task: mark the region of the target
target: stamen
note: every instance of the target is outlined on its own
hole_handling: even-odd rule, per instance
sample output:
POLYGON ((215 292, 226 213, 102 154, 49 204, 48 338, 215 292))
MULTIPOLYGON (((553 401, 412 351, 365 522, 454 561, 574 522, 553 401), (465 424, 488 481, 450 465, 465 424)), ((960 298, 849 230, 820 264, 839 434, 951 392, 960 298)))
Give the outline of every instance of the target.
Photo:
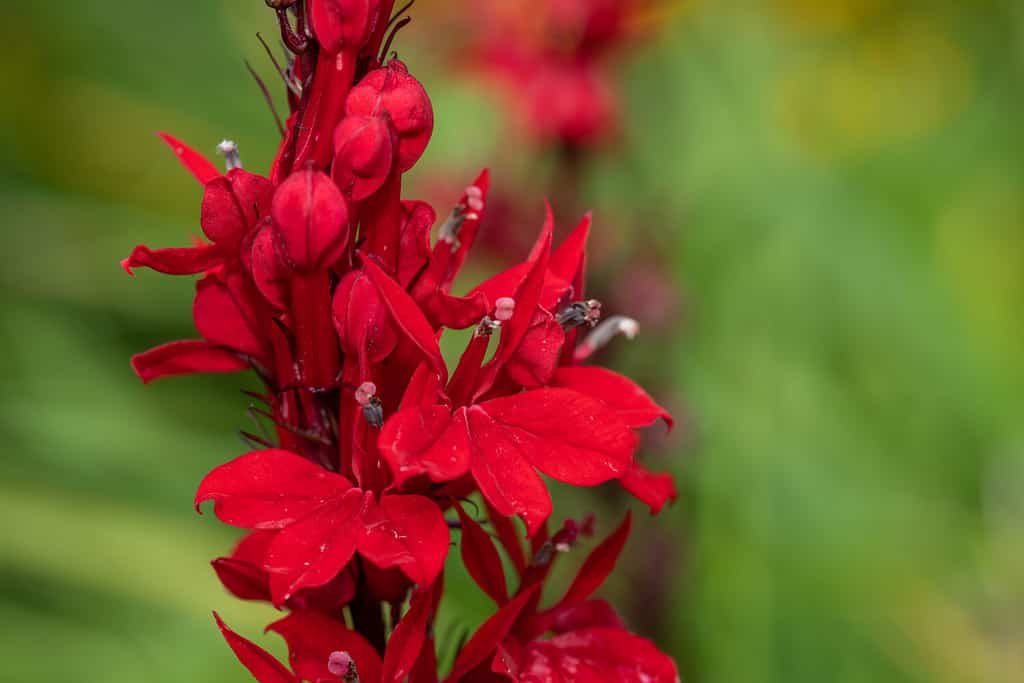
POLYGON ((375 383, 367 381, 362 383, 355 391, 355 398, 358 404, 362 406, 366 406, 376 394, 377 390, 375 383))
POLYGON ((455 207, 442 225, 439 230, 438 240, 451 244, 453 252, 457 250, 461 244, 458 238, 458 234, 465 220, 469 217, 466 213, 464 207, 460 204, 455 207))
POLYGON ((592 354, 605 346, 613 339, 620 334, 631 340, 636 336, 639 330, 639 325, 636 320, 625 316, 617 315, 605 320, 596 327, 574 351, 574 360, 581 361, 589 358, 592 354))
POLYGON ((217 152, 224 156, 226 169, 228 171, 242 168, 242 164, 237 144, 233 140, 224 139, 217 145, 217 152))
POLYGON ((586 324, 592 327, 600 320, 601 310, 601 304, 598 300, 592 299, 591 300, 574 302, 558 313, 556 317, 557 322, 566 330, 586 324))
POLYGON ((500 328, 501 324, 499 321, 495 320, 488 316, 483 316, 474 333, 477 336, 491 336, 494 331, 500 328))
POLYGON ((514 313, 515 305, 515 300, 510 297, 502 297, 497 300, 495 306, 495 319, 500 322, 503 322, 511 319, 514 313))
POLYGON ((359 683, 360 679, 356 667, 354 660, 348 652, 344 651, 334 651, 329 655, 327 667, 331 674, 340 677, 344 683, 359 683))
POLYGON ((372 382, 367 381, 362 383, 355 391, 355 400, 362 408, 363 415, 368 424, 376 428, 380 428, 383 423, 383 410, 381 402, 376 395, 377 389, 376 385, 372 382))

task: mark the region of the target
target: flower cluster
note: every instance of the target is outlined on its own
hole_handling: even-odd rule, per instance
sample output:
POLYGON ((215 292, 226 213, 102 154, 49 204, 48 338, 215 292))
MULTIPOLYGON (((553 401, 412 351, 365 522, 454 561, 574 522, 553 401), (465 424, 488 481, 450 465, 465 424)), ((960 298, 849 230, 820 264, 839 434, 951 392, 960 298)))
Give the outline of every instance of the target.
POLYGON ((419 160, 432 133, 433 113, 428 95, 402 62, 385 57, 400 20, 387 0, 268 0, 280 18, 283 40, 294 55, 284 73, 291 110, 283 142, 267 178, 243 169, 236 146, 225 143, 226 173, 179 140, 162 136, 204 188, 199 224, 208 240, 188 248, 135 248, 122 265, 174 274, 200 274, 192 313, 200 339, 171 342, 134 356, 131 363, 143 381, 187 373, 253 370, 263 382, 260 413, 273 424, 274 436, 245 435, 261 447, 213 469, 200 483, 194 504, 210 501, 219 520, 249 530, 231 554, 212 561, 225 588, 240 599, 268 601, 288 615, 268 626, 289 644, 290 669, 216 619, 233 652, 259 681, 437 682, 437 658, 432 626, 440 607, 451 529, 459 530, 461 558, 473 579, 496 604, 496 611, 459 650, 446 681, 676 681, 674 662, 643 639, 629 633, 608 603, 591 597, 612 568, 629 532, 629 520, 593 551, 561 600, 542 609, 541 590, 555 558, 592 532, 592 520, 567 522, 550 532, 551 499, 541 474, 580 487, 616 481, 656 511, 676 494, 670 477, 649 472, 634 461, 638 429, 670 416, 630 379, 583 362, 619 332, 632 333, 633 321, 614 316, 600 322, 600 304, 584 295, 584 249, 590 226, 589 216, 555 249, 551 210, 527 259, 457 297, 451 292, 486 209, 489 180, 486 170, 468 186, 430 243, 436 212, 424 202, 401 199, 402 176, 419 160), (461 358, 450 374, 438 342, 446 330, 473 329, 461 358), (478 491, 484 504, 479 520, 462 506, 478 491))
POLYGON ((605 139, 616 127, 618 108, 614 91, 606 72, 605 60, 629 39, 633 26, 651 4, 650 0, 546 0, 530 3, 484 0, 468 3, 467 13, 472 19, 472 28, 468 30, 469 54, 476 66, 492 82, 497 83, 529 133, 540 142, 558 144, 570 149, 590 146, 605 139))

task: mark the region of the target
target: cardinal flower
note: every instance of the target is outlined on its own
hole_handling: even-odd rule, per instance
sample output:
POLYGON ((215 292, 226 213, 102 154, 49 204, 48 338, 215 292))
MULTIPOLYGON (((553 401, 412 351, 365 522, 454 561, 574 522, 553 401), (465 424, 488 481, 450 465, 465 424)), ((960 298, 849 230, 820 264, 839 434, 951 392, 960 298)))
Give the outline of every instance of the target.
POLYGON ((278 529, 266 547, 263 565, 269 575, 270 594, 275 605, 281 605, 301 589, 321 587, 337 577, 357 553, 380 568, 397 567, 413 582, 427 587, 437 578, 447 553, 449 533, 440 509, 429 499, 416 495, 383 495, 377 498, 373 493, 359 489, 346 479, 285 450, 272 449, 250 452, 212 470, 201 482, 196 495, 196 506, 213 499, 215 513, 223 522, 247 529, 278 529))
POLYGON ((634 459, 639 430, 669 416, 649 395, 625 377, 588 365, 594 351, 628 328, 625 317, 601 318, 601 304, 584 294, 584 249, 591 225, 589 216, 554 250, 551 209, 527 258, 458 297, 452 290, 481 226, 491 180, 485 170, 467 187, 431 241, 437 214, 426 202, 402 198, 402 175, 418 163, 435 124, 431 99, 403 62, 388 56, 393 35, 409 21, 389 0, 270 0, 291 58, 280 72, 288 90, 289 117, 268 177, 242 170, 235 146, 224 143, 225 173, 176 138, 163 137, 204 189, 199 223, 208 241, 183 249, 135 248, 123 265, 198 276, 192 314, 199 339, 171 342, 133 357, 133 367, 144 381, 191 372, 224 372, 251 368, 262 383, 249 412, 260 428, 242 435, 256 449, 213 468, 199 484, 194 505, 210 501, 219 520, 248 531, 231 553, 211 563, 226 590, 241 599, 267 601, 287 613, 268 627, 289 645, 288 667, 217 619, 220 630, 239 660, 260 682, 439 683, 433 624, 441 607, 451 528, 461 529, 460 558, 497 610, 458 653, 449 681, 496 676, 517 681, 592 680, 604 669, 623 681, 673 681, 675 666, 645 641, 627 633, 609 605, 591 598, 626 540, 622 529, 594 552, 563 599, 540 610, 541 590, 555 558, 590 533, 590 522, 567 523, 552 536, 547 532, 552 503, 542 475, 581 487, 616 480, 656 511, 676 494, 670 477, 645 471, 634 459), (457 502, 479 493, 519 584, 511 591, 492 537, 457 502), (450 370, 439 342, 449 330, 474 328, 464 354, 450 370), (525 521, 525 540, 514 516, 525 521))

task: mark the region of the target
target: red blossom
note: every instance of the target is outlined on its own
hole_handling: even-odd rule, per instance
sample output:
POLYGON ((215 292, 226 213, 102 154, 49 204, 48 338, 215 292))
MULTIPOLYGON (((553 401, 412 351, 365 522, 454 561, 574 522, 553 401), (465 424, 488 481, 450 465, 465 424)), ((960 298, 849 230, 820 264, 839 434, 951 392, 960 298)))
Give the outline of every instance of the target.
MULTIPOLYGON (((258 448, 212 469, 198 486, 194 504, 210 501, 219 520, 248 531, 231 553, 211 563, 226 590, 240 599, 268 601, 288 613, 268 627, 287 641, 290 669, 215 618, 237 659, 262 683, 339 681, 438 683, 434 624, 442 599, 451 528, 459 529, 459 558, 497 609, 457 653, 449 680, 559 680, 598 680, 673 681, 675 665, 648 643, 626 632, 613 607, 592 595, 612 569, 628 534, 629 521, 592 552, 562 600, 543 610, 538 604, 553 561, 592 533, 592 517, 549 533, 550 497, 542 475, 581 487, 615 480, 656 511, 676 495, 670 476, 644 470, 634 459, 639 429, 672 417, 635 383, 606 369, 579 365, 616 332, 601 326, 601 303, 585 297, 584 282, 589 215, 553 250, 554 218, 549 206, 540 234, 526 258, 458 296, 452 293, 487 209, 490 178, 486 169, 465 188, 430 240, 438 214, 427 203, 402 198, 402 177, 422 156, 433 130, 433 107, 423 87, 403 63, 380 54, 407 19, 393 16, 389 0, 273 0, 285 44, 294 55, 286 74, 290 112, 286 134, 267 178, 244 170, 232 145, 224 173, 184 142, 162 135, 185 168, 204 185, 198 224, 206 240, 190 248, 134 249, 123 265, 198 276, 192 316, 199 339, 171 342, 132 357, 132 365, 143 381, 179 374, 253 369, 262 384, 250 411, 260 427, 241 434, 258 448), (440 349, 445 333, 474 328, 464 352, 450 369, 440 349), (480 493, 488 519, 477 520, 460 501, 480 493)), ((617 35, 618 15, 587 13, 578 49, 595 54, 617 35)), ((559 98, 579 98, 576 82, 556 84, 547 97, 555 110, 559 98)))

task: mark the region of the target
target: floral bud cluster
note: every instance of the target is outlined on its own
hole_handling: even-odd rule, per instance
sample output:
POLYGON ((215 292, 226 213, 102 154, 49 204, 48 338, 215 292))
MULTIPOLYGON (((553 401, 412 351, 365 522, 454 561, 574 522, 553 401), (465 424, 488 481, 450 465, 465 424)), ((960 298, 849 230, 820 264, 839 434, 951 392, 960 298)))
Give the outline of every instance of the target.
POLYGON ((656 511, 676 495, 670 477, 646 471, 634 459, 640 429, 669 416, 639 386, 610 370, 580 364, 581 332, 597 324, 600 305, 584 296, 584 248, 590 226, 589 216, 555 249, 551 211, 528 258, 458 297, 451 292, 486 210, 489 180, 486 170, 468 186, 431 244, 435 213, 425 202, 401 199, 402 176, 423 154, 433 128, 432 105, 422 85, 399 60, 385 58, 394 31, 404 23, 386 0, 267 0, 280 19, 283 42, 294 54, 286 74, 291 110, 283 142, 267 178, 244 170, 234 143, 226 173, 182 142, 162 136, 204 189, 199 222, 207 241, 185 248, 135 248, 122 265, 173 274, 199 274, 192 314, 200 339, 171 342, 134 356, 131 364, 144 382, 179 374, 252 370, 263 382, 258 412, 273 425, 273 435, 245 435, 260 447, 215 468, 200 482, 194 505, 210 501, 219 520, 248 531, 231 553, 212 562, 224 587, 240 599, 266 601, 288 614, 268 627, 288 642, 289 667, 216 620, 241 663, 262 683, 338 681, 435 683, 439 680, 433 626, 442 603, 443 577, 453 528, 466 571, 495 603, 495 612, 457 652, 447 681, 675 681, 675 664, 647 641, 629 633, 609 603, 591 596, 611 570, 629 532, 630 517, 589 555, 564 597, 541 608, 541 590, 557 557, 594 532, 592 518, 550 531, 551 498, 540 474, 581 487, 616 481, 656 511), (456 367, 450 374, 438 344, 445 330, 474 329, 456 367), (461 504, 478 492, 485 503, 479 519, 461 504))

